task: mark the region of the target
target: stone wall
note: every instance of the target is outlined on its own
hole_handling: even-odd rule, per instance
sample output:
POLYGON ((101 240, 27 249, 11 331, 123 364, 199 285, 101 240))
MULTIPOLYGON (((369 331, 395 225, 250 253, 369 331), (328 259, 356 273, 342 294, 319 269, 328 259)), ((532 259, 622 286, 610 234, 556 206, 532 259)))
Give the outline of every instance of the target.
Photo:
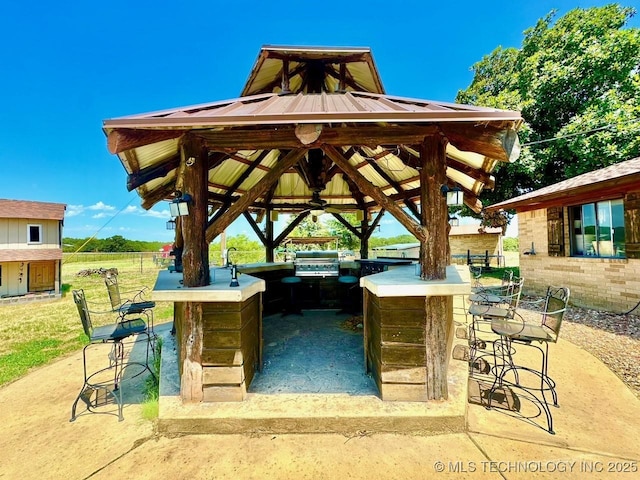
MULTIPOLYGON (((640 260, 632 259, 581 257, 554 257, 548 255, 547 222, 545 209, 518 213, 520 256, 520 275, 525 278, 524 294, 544 294, 548 285, 566 286, 571 289, 570 303, 578 306, 614 312, 626 312, 635 306, 640 299, 640 260), (525 254, 533 247, 536 254, 525 254)), ((565 210, 565 248, 569 249, 568 234, 568 221, 565 210)))

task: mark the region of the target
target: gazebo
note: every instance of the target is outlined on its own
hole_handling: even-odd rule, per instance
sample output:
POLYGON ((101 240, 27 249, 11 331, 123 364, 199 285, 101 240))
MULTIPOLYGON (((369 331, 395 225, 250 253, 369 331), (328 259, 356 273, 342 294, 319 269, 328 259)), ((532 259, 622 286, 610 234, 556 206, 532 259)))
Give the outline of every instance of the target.
MULTIPOLYGON (((389 212, 420 241, 421 280, 444 280, 449 262, 447 190, 462 189, 465 204, 478 213, 483 207, 478 195, 495 184, 491 173, 499 163, 515 161, 520 153, 517 132, 522 120, 519 113, 488 108, 399 97, 386 94, 369 48, 280 47, 266 46, 262 48, 239 98, 105 120, 104 127, 110 153, 117 154, 128 174, 127 189, 136 189, 146 209, 162 201, 188 201, 189 215, 178 217, 175 245, 183 263, 183 286, 198 287, 209 284, 208 244, 243 214, 265 246, 267 262, 273 262, 273 251, 312 210, 331 213, 361 239, 362 258, 366 258, 368 240, 384 212, 389 212), (274 233, 273 212, 291 213, 296 217, 280 234, 274 233), (343 218, 341 212, 358 212, 359 225, 352 225, 343 218)), ((445 332, 448 309, 445 296, 426 296, 425 309, 427 399, 447 398, 445 332)), ((183 397, 185 401, 201 399, 198 384, 201 366, 201 310, 186 302, 181 336, 183 397)))

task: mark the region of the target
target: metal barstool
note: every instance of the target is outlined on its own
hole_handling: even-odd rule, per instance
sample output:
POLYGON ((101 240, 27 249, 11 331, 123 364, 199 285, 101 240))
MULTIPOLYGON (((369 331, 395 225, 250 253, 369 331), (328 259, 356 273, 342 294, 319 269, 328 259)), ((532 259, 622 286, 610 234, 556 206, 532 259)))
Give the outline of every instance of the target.
POLYGON ((350 275, 343 275, 338 277, 338 283, 345 286, 344 291, 342 294, 342 309, 337 313, 343 313, 356 314, 351 289, 358 284, 358 277, 350 275))
POLYGON ((296 291, 297 287, 302 281, 300 277, 296 276, 289 276, 282 278, 281 283, 289 288, 289 302, 283 309, 282 317, 291 314, 297 314, 302 315, 302 312, 298 304, 297 300, 296 291))

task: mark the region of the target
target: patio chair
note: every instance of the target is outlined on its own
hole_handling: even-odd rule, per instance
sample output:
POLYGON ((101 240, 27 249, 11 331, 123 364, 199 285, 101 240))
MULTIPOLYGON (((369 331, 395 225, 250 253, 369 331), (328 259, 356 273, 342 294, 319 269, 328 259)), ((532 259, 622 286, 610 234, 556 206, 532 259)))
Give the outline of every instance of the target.
POLYGON ((513 318, 518 307, 524 282, 523 278, 514 277, 509 284, 505 285, 502 291, 497 293, 485 292, 473 294, 469 297, 470 305, 468 311, 472 318, 468 335, 470 352, 469 353, 470 371, 473 375, 474 370, 486 371, 488 365, 477 365, 476 360, 478 351, 486 351, 487 345, 494 342, 488 338, 492 334, 490 326, 493 319, 509 320, 513 318))
POLYGON ((151 336, 148 330, 147 322, 141 318, 133 318, 120 315, 115 323, 102 326, 94 327, 91 317, 91 313, 107 313, 89 311, 85 295, 83 290, 73 290, 72 294, 81 320, 84 332, 90 341, 83 349, 83 371, 84 379, 82 387, 72 406, 70 422, 75 421, 78 401, 82 399, 91 413, 95 407, 107 404, 108 396, 113 398, 118 406, 117 410, 119 421, 123 420, 122 407, 123 409, 121 385, 125 368, 131 365, 137 365, 143 368, 130 378, 133 378, 141 374, 146 370, 155 376, 149 367, 148 362, 151 336), (87 365, 87 349, 93 344, 112 344, 106 365, 90 372, 87 365), (125 348, 124 341, 130 337, 136 336, 135 344, 140 335, 146 336, 146 354, 144 362, 125 361, 125 348))
POLYGON ((149 327, 152 335, 155 335, 154 331, 153 310, 156 304, 152 301, 145 300, 144 297, 148 289, 145 287, 139 290, 121 292, 119 286, 117 273, 113 273, 105 275, 105 282, 112 310, 122 315, 136 315, 145 314, 149 320, 149 327))
MULTIPOLYGON (((571 290, 565 287, 548 286, 546 294, 544 308, 540 315, 540 323, 527 323, 519 314, 509 319, 495 318, 491 320, 491 328, 494 333, 499 336, 499 341, 494 342, 494 354, 496 370, 496 377, 492 391, 503 386, 505 374, 513 372, 515 380, 514 385, 526 391, 530 394, 535 391, 539 391, 542 397, 540 405, 546 416, 549 433, 554 434, 552 416, 546 396, 547 392, 551 393, 554 407, 559 407, 558 402, 555 382, 548 376, 548 360, 549 344, 557 342, 562 322, 567 308, 571 290), (513 343, 535 347, 541 354, 542 362, 539 370, 529 367, 516 364, 514 360, 515 351, 513 347, 513 343), (540 387, 522 385, 519 380, 518 370, 524 370, 540 378, 540 387), (544 344, 544 348, 534 343, 544 344)), ((490 394, 488 408, 491 408, 490 394)))
POLYGON ((492 293, 495 294, 502 295, 506 294, 509 287, 512 283, 514 274, 513 270, 504 270, 500 285, 484 285, 480 282, 478 277, 473 286, 471 290, 473 295, 474 294, 492 293))

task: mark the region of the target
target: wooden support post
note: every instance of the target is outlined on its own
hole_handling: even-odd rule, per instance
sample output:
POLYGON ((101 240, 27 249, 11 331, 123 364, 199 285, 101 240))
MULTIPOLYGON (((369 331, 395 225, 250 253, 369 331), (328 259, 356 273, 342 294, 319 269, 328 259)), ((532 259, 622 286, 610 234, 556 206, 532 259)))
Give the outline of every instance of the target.
POLYGON ((182 324, 179 330, 181 332, 180 345, 182 365, 181 380, 181 396, 183 401, 187 403, 201 402, 203 398, 203 378, 202 357, 203 335, 203 310, 201 302, 186 302, 184 303, 176 303, 174 308, 182 308, 181 320, 182 324))
MULTIPOLYGON (((446 181, 446 141, 438 136, 426 137, 421 147, 421 225, 428 230, 429 242, 421 242, 420 254, 421 278, 428 280, 437 280, 446 278, 448 232, 448 209, 446 203, 446 198, 442 196, 441 187, 446 181)), ((427 377, 426 394, 428 400, 448 399, 447 368, 448 321, 452 313, 448 307, 448 296, 432 296, 425 299, 425 357, 427 377)))
POLYGON ((420 171, 421 189, 421 224, 429 233, 429 242, 423 242, 420 261, 422 270, 421 278, 429 280, 440 280, 446 277, 447 254, 446 254, 448 238, 446 234, 448 221, 448 209, 446 203, 446 199, 441 192, 442 185, 446 184, 446 143, 440 136, 427 137, 421 148, 421 159, 422 167, 420 171))
POLYGON ((187 166, 184 169, 183 194, 189 194, 192 199, 189 205, 189 215, 182 217, 182 232, 184 240, 184 249, 182 257, 183 269, 183 282, 185 287, 197 287, 209 285, 209 274, 208 243, 205 236, 205 231, 207 223, 208 195, 208 158, 207 151, 198 140, 190 136, 185 136, 181 150, 181 163, 187 166))
POLYGON ((361 228, 362 236, 361 234, 360 255, 360 259, 368 259, 368 253, 369 237, 370 236, 366 235, 368 227, 369 213, 366 208, 363 212, 363 218, 361 222, 361 228))
MULTIPOLYGON (((185 287, 197 287, 209 285, 209 273, 208 244, 204 235, 207 222, 208 182, 208 154, 200 141, 190 136, 185 136, 181 148, 181 165, 184 171, 182 184, 183 194, 189 194, 192 199, 189 205, 189 215, 180 217, 180 223, 184 248, 182 255, 183 273, 183 283, 185 287)), ((181 395, 184 402, 202 402, 203 394, 202 349, 203 335, 202 304, 197 302, 187 302, 183 304, 176 304, 176 308, 182 308, 180 345, 182 362, 181 385, 181 395)))
POLYGON ((266 262, 274 262, 274 254, 273 237, 274 231, 273 229, 274 223, 270 217, 273 211, 270 207, 266 209, 266 216, 265 233, 266 239, 265 243, 266 255, 266 262))

